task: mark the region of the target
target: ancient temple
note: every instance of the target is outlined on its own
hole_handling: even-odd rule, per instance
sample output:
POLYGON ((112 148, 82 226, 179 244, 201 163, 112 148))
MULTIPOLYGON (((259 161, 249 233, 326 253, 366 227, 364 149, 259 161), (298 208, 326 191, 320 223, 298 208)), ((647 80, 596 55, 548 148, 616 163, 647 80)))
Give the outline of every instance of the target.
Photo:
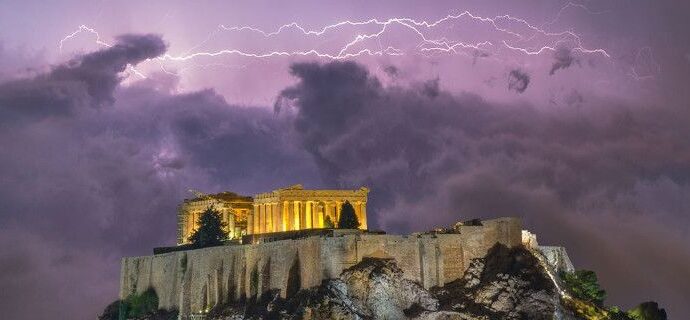
POLYGON ((223 192, 216 194, 204 194, 196 192, 196 197, 192 199, 185 199, 178 207, 178 245, 189 243, 189 238, 196 229, 198 220, 200 216, 207 208, 212 207, 220 213, 222 222, 224 222, 226 230, 230 239, 236 239, 246 234, 247 224, 247 216, 253 211, 253 201, 252 197, 239 195, 232 192, 223 192))
POLYGON ((254 234, 323 228, 327 227, 326 220, 330 219, 333 223, 337 223, 343 203, 347 200, 354 208, 360 224, 360 229, 367 229, 366 208, 368 189, 364 187, 357 190, 308 190, 298 184, 290 187, 275 190, 271 192, 256 195, 254 199, 254 209, 247 218, 248 229, 246 234, 254 234))
POLYGON ((212 207, 220 213, 230 239, 238 239, 245 235, 313 229, 328 228, 328 221, 336 225, 339 219, 342 206, 347 200, 354 208, 360 224, 360 229, 367 229, 366 205, 369 190, 365 187, 355 190, 309 190, 298 184, 269 192, 259 194, 254 197, 244 196, 231 192, 225 192, 209 195, 198 193, 196 198, 184 200, 178 209, 178 245, 189 243, 189 238, 197 227, 198 218, 207 208, 212 207))

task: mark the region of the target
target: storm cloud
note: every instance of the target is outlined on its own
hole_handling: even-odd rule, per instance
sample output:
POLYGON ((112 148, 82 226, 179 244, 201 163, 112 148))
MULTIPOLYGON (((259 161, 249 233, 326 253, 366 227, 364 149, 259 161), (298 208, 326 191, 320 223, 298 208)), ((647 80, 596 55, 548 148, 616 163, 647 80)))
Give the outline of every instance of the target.
POLYGON ((0 85, 0 123, 28 120, 35 120, 58 115, 66 115, 74 112, 76 108, 91 107, 97 108, 114 103, 113 93, 121 78, 120 74, 129 64, 136 64, 146 59, 155 57, 165 52, 166 46, 160 37, 155 35, 122 35, 117 38, 117 43, 111 47, 106 49, 87 54, 55 67, 48 73, 33 78, 11 81, 0 85))
POLYGON ((175 207, 187 194, 189 188, 212 192, 230 189, 247 195, 300 181, 312 186, 318 175, 308 155, 291 142, 292 123, 289 116, 278 117, 266 108, 232 106, 212 90, 174 94, 175 79, 167 75, 155 75, 126 87, 119 86, 126 66, 162 53, 165 47, 159 36, 124 36, 114 46, 76 58, 44 74, 0 85, 0 108, 3 114, 0 127, 0 239, 4 244, 0 250, 0 308, 8 319, 93 319, 102 308, 117 297, 120 257, 150 254, 152 247, 175 244, 175 207), (27 311, 26 305, 35 306, 27 311))
MULTIPOLYGON (((525 103, 496 103, 471 93, 453 93, 443 90, 442 77, 403 85, 385 85, 363 65, 349 61, 293 64, 290 71, 298 82, 282 90, 274 110, 266 106, 241 106, 230 104, 212 89, 178 94, 175 77, 159 73, 125 87, 120 84, 126 66, 161 54, 166 45, 157 36, 129 36, 112 47, 78 57, 37 76, 0 84, 0 124, 0 204, 0 241, 15 245, 0 247, 0 308, 11 319, 51 318, 57 314, 74 319, 90 319, 117 295, 120 257, 149 254, 152 247, 175 242, 175 207, 190 187, 210 192, 228 189, 249 195, 302 181, 308 187, 370 187, 370 226, 395 233, 417 231, 476 217, 522 216, 526 227, 539 234, 541 243, 566 245, 578 267, 597 270, 612 303, 627 306, 652 298, 675 314, 690 314, 686 302, 690 284, 682 275, 690 266, 690 253, 687 246, 690 202, 690 148, 687 110, 675 105, 649 107, 592 95, 578 100, 577 107, 546 108, 525 103), (23 307, 32 304, 41 306, 28 311, 23 307)), ((529 75, 516 69, 514 91, 524 91, 529 84, 529 75)))
POLYGON ((508 89, 514 91, 518 93, 522 93, 526 90, 529 85, 531 79, 528 73, 522 70, 518 69, 514 69, 509 72, 508 77, 508 89))
POLYGON ((577 63, 578 61, 572 54, 572 50, 562 47, 557 49, 554 53, 554 62, 549 73, 550 75, 554 75, 557 70, 561 69, 566 69, 570 67, 573 63, 577 63))
POLYGON ((610 294, 610 302, 626 306, 653 297, 680 313, 689 311, 683 302, 690 290, 690 282, 673 276, 690 268, 690 250, 687 246, 690 200, 690 147, 687 111, 677 107, 652 108, 592 97, 585 107, 545 109, 527 105, 504 105, 491 103, 469 93, 455 95, 442 91, 433 98, 414 87, 384 86, 364 68, 352 62, 335 62, 322 65, 311 63, 295 64, 291 70, 300 82, 283 91, 282 98, 288 99, 298 111, 295 126, 306 149, 310 151, 331 183, 346 187, 367 185, 371 187, 372 224, 390 231, 406 232, 446 225, 461 219, 521 216, 526 227, 539 234, 543 243, 566 245, 579 268, 596 269, 610 294))

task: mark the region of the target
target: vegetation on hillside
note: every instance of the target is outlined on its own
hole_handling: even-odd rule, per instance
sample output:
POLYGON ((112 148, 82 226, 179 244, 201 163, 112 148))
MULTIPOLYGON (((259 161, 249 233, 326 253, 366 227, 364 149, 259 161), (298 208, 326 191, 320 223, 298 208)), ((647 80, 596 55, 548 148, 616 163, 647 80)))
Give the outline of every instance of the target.
POLYGON ((219 212, 212 207, 208 207, 199 217, 197 224, 200 227, 188 238, 195 248, 201 248, 221 245, 223 241, 227 239, 228 235, 225 231, 225 223, 223 223, 219 212))
POLYGON ((596 274, 592 271, 586 270, 578 270, 574 272, 561 272, 559 275, 567 290, 572 296, 564 298, 563 303, 567 308, 575 313, 579 317, 589 320, 666 320, 667 316, 665 310, 660 308, 656 302, 645 302, 626 312, 622 310, 617 306, 605 307, 604 302, 607 293, 600 287, 596 274))
POLYGON ((177 319, 178 314, 177 310, 169 310, 159 309, 159 298, 154 288, 150 288, 140 294, 130 294, 125 300, 117 300, 107 306, 103 312, 98 318, 100 320, 118 320, 133 319, 172 320, 177 319))
POLYGON ((596 304, 598 306, 603 306, 603 303, 606 297, 606 292, 599 286, 597 277, 595 272, 588 270, 578 270, 574 272, 561 272, 560 277, 573 296, 579 299, 596 304))
POLYGON ((355 229, 359 228, 360 224, 357 217, 353 206, 348 202, 350 201, 345 201, 341 207, 340 218, 338 224, 338 228, 347 229, 355 229))
POLYGON ((649 302, 645 302, 632 309, 627 312, 627 314, 631 319, 636 320, 667 320, 667 315, 664 309, 660 309, 657 303, 651 301, 649 302))

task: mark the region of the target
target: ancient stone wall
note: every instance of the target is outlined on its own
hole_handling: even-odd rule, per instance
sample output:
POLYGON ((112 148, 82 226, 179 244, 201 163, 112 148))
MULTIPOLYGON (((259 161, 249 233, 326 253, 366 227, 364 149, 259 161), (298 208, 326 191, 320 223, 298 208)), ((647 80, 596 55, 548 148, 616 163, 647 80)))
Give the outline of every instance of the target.
POLYGON ((192 313, 203 313, 216 304, 254 296, 272 289, 278 289, 284 297, 298 290, 318 286, 325 279, 338 277, 343 270, 352 266, 367 257, 393 258, 404 273, 404 277, 422 284, 425 288, 439 286, 462 277, 471 259, 483 257, 491 247, 498 243, 513 247, 521 244, 521 222, 513 217, 483 221, 483 226, 460 226, 459 233, 447 234, 393 235, 340 233, 334 232, 332 236, 317 236, 296 240, 285 240, 249 245, 226 246, 169 253, 151 256, 125 258, 122 260, 120 297, 123 298, 132 293, 140 293, 152 286, 158 294, 161 308, 178 308, 182 318, 187 320, 192 313))

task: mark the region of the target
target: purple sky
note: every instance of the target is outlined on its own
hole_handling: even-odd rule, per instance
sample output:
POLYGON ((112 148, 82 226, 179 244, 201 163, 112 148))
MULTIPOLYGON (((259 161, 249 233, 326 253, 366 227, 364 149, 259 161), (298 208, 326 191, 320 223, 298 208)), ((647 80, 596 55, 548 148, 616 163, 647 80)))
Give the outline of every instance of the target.
POLYGON ((91 319, 117 296, 120 257, 150 254, 152 247, 175 244, 175 206, 193 188, 210 192, 231 190, 250 195, 299 182, 308 187, 370 187, 370 226, 395 233, 418 231, 476 217, 520 216, 543 244, 565 245, 577 267, 596 270, 609 294, 608 303, 627 308, 646 300, 657 300, 673 319, 690 318, 690 109, 690 75, 689 4, 682 1, 525 1, 327 1, 60 1, 0 1, 0 241, 0 309, 8 319, 91 319))

